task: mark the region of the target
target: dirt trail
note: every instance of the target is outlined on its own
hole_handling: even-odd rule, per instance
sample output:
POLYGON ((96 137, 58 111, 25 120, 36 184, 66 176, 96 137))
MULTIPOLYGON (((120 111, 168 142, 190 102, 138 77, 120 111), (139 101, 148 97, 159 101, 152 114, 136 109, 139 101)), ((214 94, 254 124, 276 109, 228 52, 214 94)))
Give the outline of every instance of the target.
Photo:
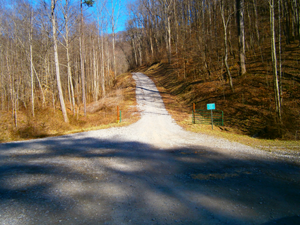
POLYGON ((140 73, 135 73, 137 101, 142 112, 138 122, 127 127, 102 130, 30 141, 0 144, 0 224, 155 224, 300 224, 300 165, 298 157, 285 158, 225 140, 185 131, 175 123, 165 109, 163 102, 153 82, 146 76, 140 73))

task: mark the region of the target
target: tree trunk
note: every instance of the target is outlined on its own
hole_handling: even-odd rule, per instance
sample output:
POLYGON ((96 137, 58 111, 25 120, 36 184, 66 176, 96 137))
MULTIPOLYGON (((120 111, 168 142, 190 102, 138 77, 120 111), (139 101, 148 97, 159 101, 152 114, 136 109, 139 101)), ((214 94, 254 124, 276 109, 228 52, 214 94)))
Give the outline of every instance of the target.
MULTIPOLYGON (((6 66, 8 74, 9 86, 10 93, 10 97, 12 109, 12 114, 13 122, 16 128, 17 126, 17 113, 16 104, 15 104, 17 100, 15 97, 16 96, 15 93, 15 77, 13 76, 13 72, 11 68, 8 56, 8 52, 7 50, 6 61, 6 66)), ((9 110, 9 105, 8 108, 9 110)))
POLYGON ((278 40, 279 38, 278 42, 279 62, 279 87, 280 101, 281 106, 282 104, 282 72, 282 44, 281 27, 281 0, 278 0, 278 40))
POLYGON ((98 68, 96 61, 97 61, 96 58, 96 53, 95 46, 97 46, 94 42, 93 44, 93 51, 92 49, 93 55, 93 83, 94 81, 93 85, 94 89, 93 91, 94 95, 94 101, 98 101, 98 75, 97 66, 98 68))
POLYGON ((68 77, 70 88, 71 100, 73 112, 73 115, 75 115, 75 97, 73 83, 71 68, 70 61, 69 46, 68 44, 66 45, 67 49, 67 63, 68 77))
POLYGON ((220 9, 221 7, 221 15, 223 24, 224 32, 224 47, 225 49, 224 62, 228 76, 229 80, 230 87, 233 93, 234 91, 233 83, 232 79, 229 66, 228 63, 228 53, 227 36, 227 30, 228 24, 230 20, 230 14, 228 17, 226 22, 224 8, 224 4, 223 0, 221 0, 220 9))
POLYGON ((258 20, 257 5, 256 0, 252 0, 253 2, 254 13, 255 19, 255 24, 256 34, 257 40, 260 46, 260 37, 258 25, 258 20))
POLYGON ((135 63, 136 67, 138 64, 137 51, 136 47, 137 49, 136 44, 136 42, 134 37, 134 33, 132 39, 132 44, 134 53, 135 63))
POLYGON ((69 15, 68 8, 69 0, 67 0, 66 3, 66 11, 67 9, 65 16, 65 32, 66 32, 65 36, 66 48, 67 64, 68 82, 68 86, 70 94, 69 93, 70 98, 71 108, 73 112, 73 115, 75 115, 75 96, 73 83, 70 59, 70 55, 69 50, 70 52, 69 39, 69 15))
POLYGON ((61 83, 60 74, 59 62, 58 53, 58 49, 56 33, 56 27, 55 10, 56 0, 51 0, 51 4, 52 24, 53 35, 54 49, 54 58, 55 62, 56 74, 57 85, 59 96, 61 107, 62 112, 63 114, 64 120, 67 124, 69 122, 65 105, 61 83))
POLYGON ((33 13, 31 10, 30 17, 30 26, 29 37, 30 53, 30 69, 31 85, 31 99, 32 113, 33 118, 35 115, 34 95, 34 79, 33 62, 33 58, 32 41, 32 34, 33 18, 33 13))
POLYGON ((115 46, 115 34, 114 21, 113 23, 112 29, 113 35, 113 57, 114 71, 114 79, 116 79, 116 72, 117 74, 116 66, 117 68, 116 63, 115 46))
POLYGON ((168 32, 168 61, 170 65, 171 63, 171 53, 172 55, 171 48, 171 26, 170 15, 168 12, 168 18, 167 16, 168 20, 168 26, 167 24, 168 32))
POLYGON ((104 51, 104 36, 102 31, 101 45, 102 61, 102 74, 101 78, 102 80, 101 84, 102 90, 102 97, 105 97, 106 93, 104 92, 106 91, 105 88, 105 65, 104 58, 105 60, 104 51))
POLYGON ((276 45, 275 23, 274 1, 275 0, 269 0, 270 14, 270 20, 271 40, 271 48, 272 60, 272 64, 274 80, 274 86, 275 98, 276 112, 280 122, 281 122, 281 110, 280 97, 279 86, 278 77, 277 64, 276 45))
POLYGON ((80 45, 80 53, 81 69, 81 73, 82 91, 82 99, 84 107, 84 116, 86 116, 86 99, 85 76, 84 55, 84 47, 83 30, 83 4, 82 0, 81 0, 80 5, 81 14, 80 31, 80 41, 79 39, 80 45))
POLYGON ((111 16, 112 31, 113 43, 112 42, 113 46, 113 59, 114 75, 114 79, 116 79, 117 71, 116 59, 115 50, 115 17, 114 13, 115 11, 115 7, 113 3, 113 0, 111 0, 112 11, 111 16))
POLYGON ((245 36, 244 17, 244 0, 236 0, 237 16, 238 33, 239 39, 239 60, 240 68, 240 75, 244 75, 246 73, 245 54, 245 36))

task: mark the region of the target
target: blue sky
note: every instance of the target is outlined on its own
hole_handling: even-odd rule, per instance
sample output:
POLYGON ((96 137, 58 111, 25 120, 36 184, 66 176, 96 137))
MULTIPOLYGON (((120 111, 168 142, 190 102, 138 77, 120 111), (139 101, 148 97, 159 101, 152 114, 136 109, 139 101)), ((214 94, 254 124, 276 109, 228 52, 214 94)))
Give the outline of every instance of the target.
MULTIPOLYGON (((116 30, 116 32, 125 30, 126 28, 126 22, 128 18, 127 5, 129 2, 133 2, 133 0, 106 0, 107 2, 107 10, 109 11, 108 14, 111 14, 112 8, 112 3, 115 7, 115 16, 117 19, 117 23, 115 28, 116 30)), ((103 0, 97 0, 95 1, 103 2, 103 0)), ((111 32, 111 29, 109 29, 108 32, 111 32)))
MULTIPOLYGON (((126 29, 126 22, 128 18, 128 14, 126 5, 128 4, 126 3, 131 3, 135 1, 133 0, 95 0, 96 5, 99 7, 99 3, 100 7, 105 11, 102 13, 106 13, 106 17, 110 15, 112 11, 112 3, 115 7, 115 18, 117 18, 117 22, 115 26, 115 32, 122 31, 126 29), (100 5, 106 2, 106 6, 104 9, 100 5)), ((93 7, 89 9, 88 10, 94 13, 97 13, 97 9, 95 5, 94 7, 93 7)), ((30 2, 34 5, 40 2, 42 0, 29 0, 29 2, 30 2)), ((108 26, 107 32, 111 34, 111 26, 108 26)), ((78 0, 71 0, 72 2, 76 1, 80 1, 78 0)), ((46 0, 46 2, 50 2, 50 0, 46 0)))

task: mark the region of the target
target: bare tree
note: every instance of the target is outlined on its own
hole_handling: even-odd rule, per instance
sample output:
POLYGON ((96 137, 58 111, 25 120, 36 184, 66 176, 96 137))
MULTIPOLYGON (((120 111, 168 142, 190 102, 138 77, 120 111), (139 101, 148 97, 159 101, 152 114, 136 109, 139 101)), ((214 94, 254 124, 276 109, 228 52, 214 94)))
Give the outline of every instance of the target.
POLYGON ((239 54, 240 74, 243 75, 246 73, 245 54, 245 35, 244 16, 244 11, 245 5, 244 0, 236 0, 237 15, 237 19, 239 42, 239 54))
POLYGON ((276 46, 276 42, 275 23, 275 9, 274 11, 275 5, 275 0, 269 0, 270 16, 270 21, 271 41, 271 46, 272 64, 274 80, 274 88, 275 96, 276 112, 280 122, 282 121, 281 114, 281 107, 280 96, 279 83, 278 76, 277 61, 276 46))
POLYGON ((56 22, 55 10, 56 4, 56 0, 51 0, 51 12, 52 30, 53 34, 54 52, 54 56, 56 73, 57 85, 59 96, 62 113, 63 113, 64 120, 67 124, 69 122, 65 105, 62 88, 60 74, 59 62, 58 53, 58 45, 57 36, 56 29, 57 31, 56 22))
POLYGON ((84 114, 86 117, 86 90, 85 71, 85 67, 84 63, 85 61, 84 46, 84 42, 83 27, 84 23, 83 16, 83 6, 85 5, 89 7, 92 7, 94 3, 94 0, 80 0, 80 54, 81 72, 82 91, 82 99, 84 106, 84 114))
POLYGON ((232 14, 230 14, 227 16, 227 20, 225 17, 224 2, 224 0, 221 0, 220 3, 220 8, 222 20, 224 31, 224 47, 225 51, 224 58, 224 62, 226 69, 229 80, 229 82, 232 92, 234 92, 234 90, 232 78, 230 70, 228 63, 228 51, 227 34, 227 30, 229 22, 231 18, 232 14))
POLYGON ((79 39, 80 47, 80 57, 81 73, 82 91, 82 99, 84 107, 84 116, 86 116, 86 92, 85 73, 85 69, 84 60, 85 62, 84 53, 84 46, 83 29, 83 4, 84 4, 83 0, 81 0, 80 3, 80 41, 79 39))
POLYGON ((165 26, 166 31, 166 35, 165 37, 168 54, 168 59, 169 65, 171 62, 171 54, 172 50, 171 43, 172 36, 171 35, 171 17, 173 8, 172 5, 174 1, 175 0, 159 0, 163 10, 163 15, 165 26))
POLYGON ((68 83, 69 99, 70 97, 71 107, 71 111, 72 109, 74 116, 75 114, 75 95, 73 81, 71 65, 70 50, 70 32, 71 20, 70 16, 71 12, 70 0, 65 0, 65 4, 63 8, 63 12, 65 27, 65 32, 61 34, 64 40, 64 46, 66 50, 67 64, 68 83))
POLYGON ((31 9, 30 16, 30 27, 29 36, 30 54, 30 67, 31 85, 31 95, 32 113, 33 118, 35 115, 34 108, 35 110, 34 101, 34 79, 33 62, 33 56, 32 41, 33 23, 33 12, 31 9))

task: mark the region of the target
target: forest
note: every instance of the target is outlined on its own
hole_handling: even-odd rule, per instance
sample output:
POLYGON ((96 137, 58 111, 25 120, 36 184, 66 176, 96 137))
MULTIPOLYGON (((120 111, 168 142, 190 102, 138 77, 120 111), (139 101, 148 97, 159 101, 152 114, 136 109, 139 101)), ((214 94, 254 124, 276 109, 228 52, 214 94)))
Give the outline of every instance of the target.
POLYGON ((131 68, 143 65, 151 66, 157 63, 164 62, 166 82, 164 86, 170 89, 173 95, 181 95, 183 102, 190 106, 195 103, 201 106, 215 100, 228 116, 227 124, 232 127, 237 127, 248 135, 269 138, 286 138, 297 139, 299 126, 299 101, 300 95, 299 80, 300 12, 300 2, 296 0, 203 0, 199 1, 189 0, 140 0, 128 7, 131 17, 127 24, 127 36, 132 48, 130 64, 131 68), (176 77, 176 81, 172 79, 176 77))
POLYGON ((123 52, 129 46, 123 45, 121 49, 117 44, 121 39, 120 34, 115 33, 116 14, 113 10, 117 3, 109 2, 104 3, 90 0, 63 0, 39 1, 18 0, 14 1, 1 1, 1 24, 0 79, 2 123, 11 124, 17 129, 21 126, 22 114, 26 114, 26 120, 32 120, 42 108, 46 114, 48 109, 58 109, 63 113, 63 122, 68 123, 70 115, 82 114, 86 117, 88 103, 97 101, 107 95, 117 75, 127 70, 127 66, 123 52))
POLYGON ((120 15, 116 14, 121 1, 111 0, 104 1, 92 0, 52 0, 34 1, 24 0, 8 1, 2 0, 1 9, 0 94, 1 114, 7 118, 1 122, 13 125, 10 129, 19 129, 22 113, 32 120, 39 111, 47 109, 60 109, 64 123, 70 123, 70 117, 87 116, 87 106, 108 96, 114 88, 118 76, 127 71, 145 70, 155 66, 162 69, 161 77, 167 78, 163 84, 172 94, 180 96, 182 103, 189 106, 193 103, 200 105, 215 100, 228 116, 227 125, 239 127, 246 134, 270 138, 281 138, 290 139, 297 138, 300 112, 299 64, 300 54, 300 0, 139 0, 127 2, 127 13, 126 30, 116 33, 116 27, 120 15))

